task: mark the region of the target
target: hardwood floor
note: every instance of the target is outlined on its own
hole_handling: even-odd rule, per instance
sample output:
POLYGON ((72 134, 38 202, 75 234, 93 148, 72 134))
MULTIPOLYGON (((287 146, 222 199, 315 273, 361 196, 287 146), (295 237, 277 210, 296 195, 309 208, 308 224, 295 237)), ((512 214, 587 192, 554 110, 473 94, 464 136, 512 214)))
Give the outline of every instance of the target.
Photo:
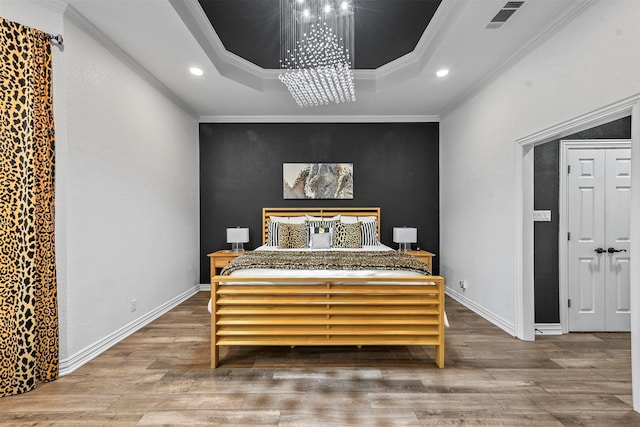
POLYGON ((237 426, 416 426, 420 425, 585 426, 640 426, 640 415, 631 409, 630 334, 607 334, 585 333, 560 336, 541 336, 534 342, 522 342, 508 335, 452 300, 447 299, 447 311, 451 324, 446 337, 446 368, 438 369, 433 362, 434 350, 428 347, 321 347, 236 347, 222 350, 220 369, 209 369, 209 316, 206 308, 208 292, 200 293, 72 373, 54 382, 40 385, 30 393, 0 399, 0 425, 133 426, 182 425, 237 426))

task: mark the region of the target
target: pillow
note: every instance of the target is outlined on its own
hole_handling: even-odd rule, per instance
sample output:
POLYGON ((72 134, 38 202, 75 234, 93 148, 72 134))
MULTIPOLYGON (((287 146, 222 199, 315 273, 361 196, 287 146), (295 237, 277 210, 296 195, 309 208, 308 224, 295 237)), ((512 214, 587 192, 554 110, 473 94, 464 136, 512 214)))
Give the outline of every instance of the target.
POLYGON ((292 224, 304 224, 306 221, 306 217, 304 216, 293 216, 288 218, 291 220, 289 222, 292 224))
POLYGON ((284 217, 278 216, 269 216, 269 219, 274 222, 282 223, 299 224, 304 223, 306 218, 303 216, 284 217))
POLYGON ((312 223, 307 222, 308 227, 309 239, 309 248, 318 248, 313 245, 314 240, 314 236, 318 234, 324 234, 328 236, 329 248, 331 245, 333 228, 325 224, 315 225, 311 225, 312 223))
POLYGON ((375 216, 358 216, 358 220, 361 222, 366 223, 371 222, 375 222, 377 221, 377 217, 375 216))
POLYGON ((361 224, 360 222, 349 224, 338 222, 335 226, 333 238, 333 247, 340 248, 361 248, 361 224))
POLYGON ((311 243, 310 247, 314 249, 327 249, 331 247, 331 237, 330 233, 327 232, 323 233, 316 233, 311 235, 311 243))
POLYGON ((304 214, 307 221, 337 221, 341 219, 341 215, 337 215, 332 217, 316 217, 304 214))
POLYGON ((278 248, 305 248, 308 246, 307 229, 306 224, 290 224, 280 223, 278 233, 278 248))
POLYGON ((329 241, 332 241, 333 233, 333 229, 337 221, 331 220, 318 220, 314 221, 306 221, 305 223, 308 229, 309 239, 309 246, 311 247, 312 234, 328 232, 331 237, 329 241))
POLYGON ((335 224, 339 221, 333 220, 308 220, 304 222, 306 223, 308 227, 327 227, 331 228, 335 226, 335 224))
POLYGON ((362 222, 361 225, 361 244, 364 246, 370 246, 377 245, 379 241, 377 230, 377 222, 362 222))
POLYGON ((278 237, 280 223, 276 221, 267 221, 267 246, 275 246, 275 247, 279 246, 279 235, 278 237))
POLYGON ((288 223, 290 222, 289 217, 271 216, 269 217, 270 221, 271 221, 275 223, 288 223))
POLYGON ((354 223, 358 222, 358 217, 356 216, 349 216, 345 215, 340 217, 340 221, 343 223, 354 223))

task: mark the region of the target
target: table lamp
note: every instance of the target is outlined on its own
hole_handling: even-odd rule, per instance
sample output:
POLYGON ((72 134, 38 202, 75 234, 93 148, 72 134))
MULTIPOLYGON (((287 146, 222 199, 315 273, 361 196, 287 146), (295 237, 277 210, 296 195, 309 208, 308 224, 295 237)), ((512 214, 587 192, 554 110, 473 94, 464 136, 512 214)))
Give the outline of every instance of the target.
POLYGON ((227 243, 232 243, 232 251, 236 252, 240 252, 244 251, 243 243, 249 243, 249 228, 243 228, 238 227, 234 228, 227 228, 227 243))
POLYGON ((411 243, 417 243, 417 228, 409 227, 393 227, 393 242, 399 244, 399 248, 398 250, 402 252, 411 250, 411 243))

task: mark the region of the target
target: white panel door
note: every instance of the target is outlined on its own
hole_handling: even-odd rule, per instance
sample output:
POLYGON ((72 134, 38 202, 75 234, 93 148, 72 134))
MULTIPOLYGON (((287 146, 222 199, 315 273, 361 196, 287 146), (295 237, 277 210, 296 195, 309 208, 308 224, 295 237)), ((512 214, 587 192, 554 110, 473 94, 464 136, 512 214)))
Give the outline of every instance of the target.
POLYGON ((570 149, 567 154, 567 160, 570 170, 568 178, 568 204, 569 244, 568 248, 569 264, 568 268, 569 288, 569 331, 592 331, 601 330, 605 322, 604 269, 605 219, 604 215, 605 195, 605 150, 595 149, 570 149))
POLYGON ((611 148, 607 149, 568 149, 567 162, 570 168, 568 180, 568 220, 569 240, 568 251, 569 263, 568 267, 569 327, 569 331, 628 331, 630 327, 629 304, 629 219, 630 197, 630 149, 611 148))
POLYGON ((607 331, 630 331, 630 215, 631 203, 631 149, 606 149, 606 206, 605 210, 606 224, 606 246, 607 250, 605 278, 606 288, 606 318, 605 323, 607 331))

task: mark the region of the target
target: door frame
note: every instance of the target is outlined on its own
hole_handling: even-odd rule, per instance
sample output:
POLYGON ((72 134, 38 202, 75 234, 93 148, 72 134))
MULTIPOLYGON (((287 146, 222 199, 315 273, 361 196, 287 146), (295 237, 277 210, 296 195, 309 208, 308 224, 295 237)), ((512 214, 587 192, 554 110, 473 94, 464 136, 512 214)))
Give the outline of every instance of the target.
POLYGON ((569 259, 568 248, 569 244, 566 238, 569 229, 568 206, 568 174, 566 173, 568 166, 567 158, 569 149, 592 149, 625 148, 631 149, 632 143, 632 139, 584 139, 580 140, 560 140, 560 148, 559 171, 560 178, 559 189, 559 209, 558 213, 559 223, 558 241, 559 247, 559 308, 561 329, 563 334, 569 333, 569 311, 567 302, 569 293, 569 259))
MULTIPOLYGON (((515 250, 516 254, 515 283, 515 331, 518 338, 525 340, 535 340, 534 305, 533 250, 533 170, 534 146, 562 138, 575 133, 631 115, 632 157, 632 201, 631 212, 632 218, 640 218, 640 163, 634 154, 640 152, 640 92, 628 97, 539 131, 522 137, 515 140, 514 160, 515 164, 514 183, 515 250)), ((632 310, 631 315, 632 397, 634 411, 640 412, 640 310, 632 310)), ((630 278, 632 283, 640 283, 640 224, 631 220, 631 267, 630 278)), ((631 287, 631 303, 633 307, 640 307, 640 289, 631 287)))

